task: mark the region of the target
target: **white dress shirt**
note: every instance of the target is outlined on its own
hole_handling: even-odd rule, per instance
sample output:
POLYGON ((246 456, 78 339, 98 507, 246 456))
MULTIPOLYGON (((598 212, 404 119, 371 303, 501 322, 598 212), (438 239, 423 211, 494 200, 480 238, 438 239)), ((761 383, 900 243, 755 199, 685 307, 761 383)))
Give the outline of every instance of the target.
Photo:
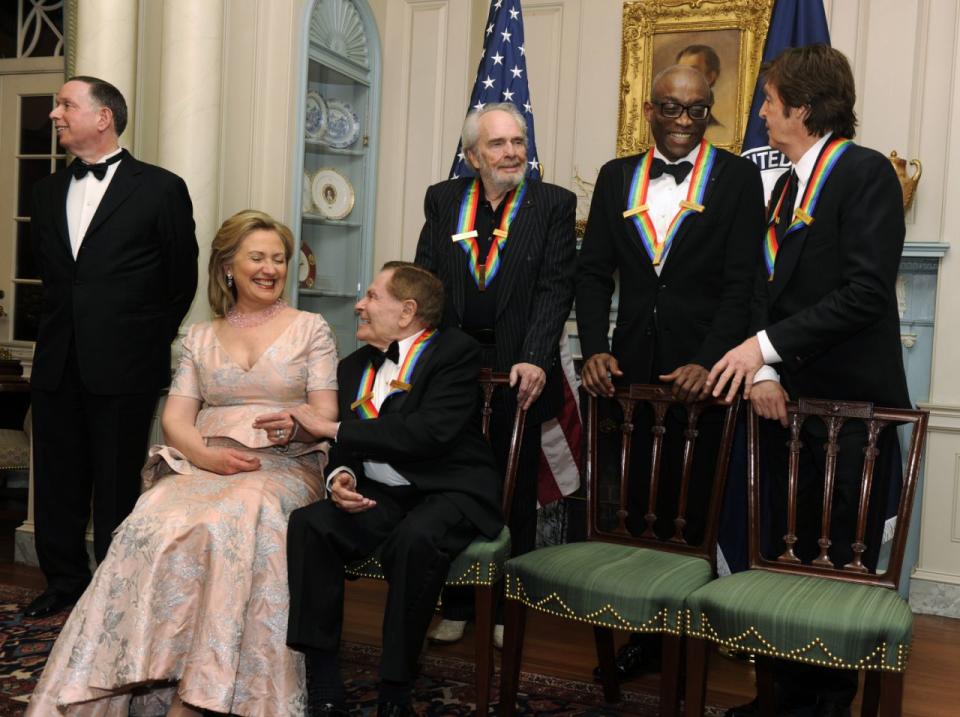
MULTIPOLYGON (((798 182, 794 210, 802 200, 819 155, 832 133, 827 133, 808 149, 794 167, 798 182)), ((766 380, 774 380, 779 381, 779 373, 771 366, 783 360, 769 339, 766 330, 761 330, 756 335, 758 340, 765 365, 758 370, 753 379, 754 383, 766 380)))
MULTIPOLYGON (((121 160, 108 165, 104 178, 99 180, 90 171, 82 179, 71 178, 67 194, 66 207, 68 229, 71 247, 74 258, 76 259, 85 234, 120 163, 121 160)), ((121 152, 121 147, 98 159, 94 164, 103 162, 121 152)), ((82 161, 77 158, 73 161, 82 161)))
MULTIPOLYGON (((658 240, 661 241, 665 239, 672 220, 680 210, 679 202, 686 199, 690 186, 692 171, 678 185, 672 175, 665 173, 649 182, 647 195, 648 215, 656 231, 658 240)), ((655 147, 653 156, 669 164, 674 164, 685 161, 695 164, 700 147, 698 145, 692 152, 675 162, 668 159, 655 147)), ((657 274, 660 275, 668 254, 669 248, 661 256, 660 263, 653 267, 657 274)))
MULTIPOLYGON (((390 385, 391 381, 397 379, 403 361, 416 339, 424 332, 420 331, 398 342, 398 354, 400 358, 400 366, 389 359, 385 360, 375 377, 373 389, 373 405, 379 410, 387 396, 394 390, 390 385)), ((363 463, 365 475, 372 480, 388 486, 398 486, 411 485, 408 481, 387 462, 365 460, 363 463)), ((332 478, 339 472, 345 472, 351 475, 356 485, 356 477, 349 468, 341 466, 330 471, 327 481, 327 487, 329 491, 332 478)))

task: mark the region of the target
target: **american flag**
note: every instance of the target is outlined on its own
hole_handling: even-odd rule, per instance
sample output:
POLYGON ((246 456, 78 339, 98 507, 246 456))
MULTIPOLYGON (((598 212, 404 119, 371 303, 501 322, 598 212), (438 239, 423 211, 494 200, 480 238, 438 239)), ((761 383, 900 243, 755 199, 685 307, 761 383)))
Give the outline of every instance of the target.
MULTIPOLYGON (((536 148, 533 115, 528 83, 522 14, 519 0, 493 0, 488 14, 483 51, 468 111, 481 109, 488 103, 512 102, 525 117, 528 131, 527 160, 527 179, 542 180, 542 171, 536 148)), ((577 490, 580 484, 580 465, 582 428, 579 409, 579 385, 565 334, 560 339, 561 366, 563 371, 563 402, 557 416, 542 425, 541 450, 538 472, 538 502, 541 506, 548 505, 577 490)), ((451 179, 475 174, 464 155, 460 144, 449 175, 451 179)))
MULTIPOLYGON (((526 65, 522 14, 519 0, 494 0, 491 4, 486 24, 484 46, 470 102, 470 109, 481 109, 488 103, 512 102, 524 116, 528 124, 527 179, 542 179, 542 174, 537 154, 533 122, 533 110, 530 99, 526 65)), ((451 179, 475 174, 464 155, 461 142, 449 174, 451 179)))

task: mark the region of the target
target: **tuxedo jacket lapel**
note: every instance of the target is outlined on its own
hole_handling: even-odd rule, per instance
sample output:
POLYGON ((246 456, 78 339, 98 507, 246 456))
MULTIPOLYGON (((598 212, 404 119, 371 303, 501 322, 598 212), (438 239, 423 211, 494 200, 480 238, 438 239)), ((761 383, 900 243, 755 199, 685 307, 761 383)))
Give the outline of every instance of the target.
MULTIPOLYGON (((640 265, 644 267, 643 271, 655 276, 655 272, 652 262, 642 244, 642 240, 632 217, 621 218, 624 229, 625 236, 630 247, 637 254, 640 265)), ((635 162, 624 164, 621 186, 621 195, 620 202, 621 212, 627 210, 631 181, 637 166, 642 159, 642 154, 635 157, 635 162)))
MULTIPOLYGON (((437 343, 440 337, 439 332, 424 350, 416 364, 410 383, 411 387, 409 391, 398 390, 389 394, 380 407, 380 414, 399 411, 407 401, 410 394, 418 389, 418 378, 424 375, 433 359, 437 343)), ((401 357, 401 364, 404 358, 401 357)))
POLYGON ((72 177, 71 171, 64 171, 56 175, 56 181, 53 190, 53 203, 52 211, 54 211, 56 219, 56 227, 62 241, 62 245, 66 250, 72 260, 73 256, 70 241, 66 207, 67 199, 67 195, 72 177))
MULTIPOLYGON (((686 217, 680 226, 667 255, 661 275, 670 271, 670 266, 676 266, 678 258, 682 261, 684 240, 695 227, 703 221, 703 215, 707 210, 703 212, 696 212, 686 217)), ((711 199, 718 184, 719 177, 722 172, 723 161, 718 158, 713 165, 704 195, 703 202, 704 207, 709 207, 711 199)), ((706 241, 709 237, 700 237, 706 241)))
POLYGON ((141 170, 138 162, 128 153, 119 164, 115 173, 92 219, 84 237, 84 241, 93 236, 97 230, 130 196, 139 187, 141 170))

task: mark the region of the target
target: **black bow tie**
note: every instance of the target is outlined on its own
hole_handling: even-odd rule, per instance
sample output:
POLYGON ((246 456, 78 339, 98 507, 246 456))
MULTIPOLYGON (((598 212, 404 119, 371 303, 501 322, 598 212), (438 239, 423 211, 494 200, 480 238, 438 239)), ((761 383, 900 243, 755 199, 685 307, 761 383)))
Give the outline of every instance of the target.
POLYGON ((655 157, 650 168, 650 178, 655 179, 666 173, 674 177, 676 184, 681 184, 692 169, 692 163, 688 161, 683 161, 673 164, 666 163, 664 160, 655 157))
POLYGON ((388 359, 399 365, 399 345, 397 341, 392 341, 385 353, 371 346, 371 351, 370 360, 376 370, 379 370, 385 360, 388 359))
POLYGON ((123 155, 123 151, 109 158, 103 162, 95 164, 88 164, 78 159, 75 160, 69 165, 75 179, 82 179, 89 171, 98 181, 103 179, 106 175, 108 166, 120 160, 123 155))

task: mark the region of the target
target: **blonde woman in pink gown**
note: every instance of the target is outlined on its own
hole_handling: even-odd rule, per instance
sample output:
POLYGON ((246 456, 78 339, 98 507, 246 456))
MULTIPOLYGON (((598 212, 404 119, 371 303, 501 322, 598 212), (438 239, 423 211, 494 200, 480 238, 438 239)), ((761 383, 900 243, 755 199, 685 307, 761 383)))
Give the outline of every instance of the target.
POLYGON ((116 529, 109 552, 61 632, 27 711, 28 715, 114 716, 141 715, 200 716, 204 710, 247 717, 286 717, 306 714, 302 657, 285 646, 288 603, 285 545, 288 513, 322 497, 326 444, 318 443, 284 414, 270 421, 259 417, 304 404, 336 419, 336 351, 332 333, 321 316, 287 307, 281 297, 294 244, 289 229, 263 213, 247 210, 225 221, 212 245, 208 295, 217 320, 192 326, 183 342, 182 357, 161 418, 168 445, 152 447, 143 474, 145 490, 131 515, 116 529))

